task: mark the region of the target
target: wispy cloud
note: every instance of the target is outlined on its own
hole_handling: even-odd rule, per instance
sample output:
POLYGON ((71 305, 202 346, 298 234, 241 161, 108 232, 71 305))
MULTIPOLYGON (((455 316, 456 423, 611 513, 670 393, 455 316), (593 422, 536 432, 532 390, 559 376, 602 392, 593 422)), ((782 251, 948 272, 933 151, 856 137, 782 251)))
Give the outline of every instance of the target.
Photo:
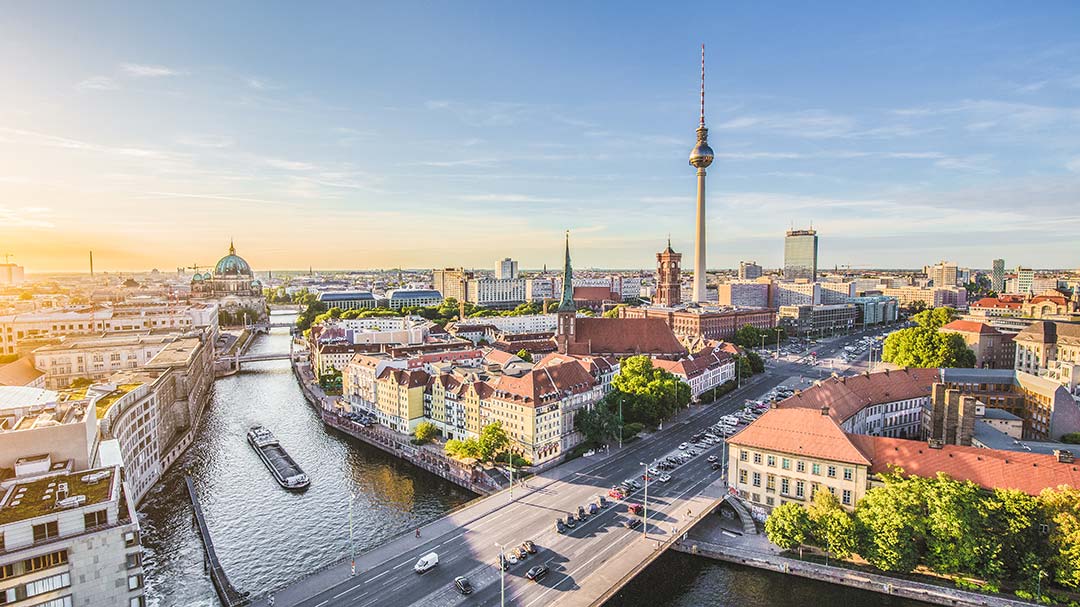
POLYGON ((1066 169, 1074 173, 1080 173, 1080 156, 1073 158, 1066 163, 1066 169))
POLYGON ((442 161, 423 161, 416 163, 423 166, 436 167, 459 167, 463 166, 470 167, 486 167, 497 163, 497 159, 491 158, 475 158, 471 159, 450 160, 442 161))
POLYGON ((217 149, 232 147, 235 143, 233 138, 227 136, 215 135, 182 135, 176 141, 182 145, 194 147, 217 149))
POLYGON ((51 228, 55 227, 53 223, 49 218, 52 212, 50 208, 35 206, 14 207, 0 206, 0 225, 11 228, 51 228))
POLYGON ((21 129, 0 126, 0 134, 6 134, 13 137, 13 141, 20 143, 73 150, 104 153, 145 158, 163 158, 169 154, 161 151, 146 148, 119 146, 110 146, 21 129))
POLYGON ((102 76, 94 76, 85 79, 77 84, 76 87, 81 90, 97 90, 101 91, 106 90, 114 90, 119 88, 118 84, 110 77, 102 76))
POLYGON ((523 194, 493 194, 486 194, 464 195, 455 196, 454 199, 471 202, 521 203, 549 203, 561 201, 563 199, 523 194))
POLYGON ((289 171, 309 171, 315 169, 315 165, 306 162, 275 158, 265 158, 263 160, 266 165, 277 169, 289 171))
POLYGON ((740 116, 721 123, 712 128, 719 130, 748 130, 772 132, 790 136, 810 138, 823 138, 838 137, 853 133, 856 123, 853 118, 818 109, 796 112, 740 116))
POLYGON ((133 63, 125 63, 120 66, 123 73, 128 76, 136 78, 153 78, 180 75, 182 72, 173 69, 165 66, 133 63))

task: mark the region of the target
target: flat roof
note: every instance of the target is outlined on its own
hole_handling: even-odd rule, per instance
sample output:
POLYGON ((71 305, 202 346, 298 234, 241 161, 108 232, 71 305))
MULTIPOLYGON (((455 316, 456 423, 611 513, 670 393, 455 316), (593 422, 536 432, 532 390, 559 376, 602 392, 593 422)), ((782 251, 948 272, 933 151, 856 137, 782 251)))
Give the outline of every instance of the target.
POLYGON ((202 343, 200 337, 195 336, 178 338, 169 344, 151 359, 146 366, 151 367, 189 365, 195 353, 202 343))
POLYGON ((91 470, 53 475, 26 481, 17 481, 9 487, 0 503, 0 525, 60 512, 64 510, 56 506, 56 497, 61 483, 67 483, 67 497, 82 495, 86 496, 86 501, 80 508, 110 501, 114 493, 114 486, 118 485, 118 475, 114 468, 99 468, 91 470))
POLYGON ((40 352, 68 351, 78 349, 113 348, 121 346, 134 346, 144 344, 167 344, 180 334, 175 332, 164 334, 155 335, 147 331, 142 331, 136 334, 128 334, 104 336, 82 337, 66 337, 60 343, 42 346, 34 350, 35 353, 40 352))
POLYGON ((20 408, 51 403, 56 402, 59 397, 59 393, 55 391, 23 386, 0 386, 0 409, 20 408))
POLYGON ((977 419, 974 428, 973 438, 989 449, 1040 454, 1045 455, 1053 455, 1055 450, 1069 450, 1075 453, 1079 450, 1077 446, 1051 441, 1031 441, 1015 439, 987 422, 977 419))

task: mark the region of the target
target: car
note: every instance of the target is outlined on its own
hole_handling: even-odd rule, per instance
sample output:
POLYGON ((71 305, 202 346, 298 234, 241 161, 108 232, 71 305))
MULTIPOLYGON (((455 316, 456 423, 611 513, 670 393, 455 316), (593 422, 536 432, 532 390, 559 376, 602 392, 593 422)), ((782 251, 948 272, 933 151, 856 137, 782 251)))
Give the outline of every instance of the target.
POLYGON ((529 569, 526 574, 526 578, 533 581, 538 582, 547 575, 548 571, 547 567, 543 565, 538 565, 529 569))
POLYGON ((708 462, 713 463, 717 461, 718 460, 717 456, 713 455, 710 455, 707 459, 708 462))
POLYGON ((634 529, 641 525, 641 520, 637 518, 632 518, 624 521, 623 524, 626 528, 630 529, 634 529))
POLYGON ((563 519, 556 519, 555 524, 556 532, 561 534, 566 531, 566 527, 562 520, 563 519))
POLYGON ((653 476, 649 474, 643 474, 642 476, 642 480, 644 480, 648 482, 652 480, 653 476))
POLYGON ((473 592, 473 588, 469 580, 463 576, 459 576, 454 579, 454 586, 461 595, 468 595, 473 592))
POLYGON ((618 487, 613 487, 608 491, 608 496, 614 499, 623 499, 625 496, 625 492, 618 487))
POLYGON ((528 557, 529 553, 522 547, 519 547, 512 552, 513 555, 516 556, 519 561, 523 561, 528 557))
POLYGON ((642 488, 642 484, 636 480, 632 479, 631 478, 630 482, 634 487, 636 489, 640 489, 642 488))
POLYGON ((530 554, 536 554, 537 550, 532 540, 527 540, 522 543, 521 547, 530 554))
POLYGON ((608 502, 606 498, 602 495, 598 496, 597 497, 597 502, 600 508, 603 508, 608 506, 608 502))
POLYGON ((678 447, 678 449, 682 450, 686 450, 688 448, 688 444, 684 442, 685 443, 681 443, 678 447))
POLYGON ((577 518, 583 521, 588 517, 588 513, 583 506, 577 506, 577 518))
POLYGON ((431 552, 419 558, 414 567, 414 571, 417 573, 423 573, 438 565, 439 559, 437 553, 431 552))
POLYGON ((571 529, 576 527, 576 522, 572 514, 568 514, 566 517, 565 522, 566 527, 571 528, 571 529))
POLYGON ((723 465, 722 463, 717 461, 718 462, 713 462, 711 465, 711 469, 713 470, 717 470, 722 469, 723 465))
POLYGON ((671 480, 671 476, 667 474, 662 474, 658 476, 658 480, 661 482, 666 483, 670 481, 671 480))
POLYGON ((515 552, 509 552, 505 557, 506 561, 511 565, 514 565, 518 564, 519 560, 515 552))
POLYGON ((587 512, 591 515, 596 514, 599 510, 599 508, 596 503, 590 503, 587 512))
POLYGON ((643 506, 640 504, 630 504, 628 507, 628 513, 632 515, 636 515, 640 516, 643 511, 643 506))

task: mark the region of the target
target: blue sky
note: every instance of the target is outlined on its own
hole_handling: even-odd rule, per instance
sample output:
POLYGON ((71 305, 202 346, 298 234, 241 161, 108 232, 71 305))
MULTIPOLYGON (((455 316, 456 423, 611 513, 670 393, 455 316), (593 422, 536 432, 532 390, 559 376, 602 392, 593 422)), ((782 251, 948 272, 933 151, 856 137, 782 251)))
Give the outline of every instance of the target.
POLYGON ((731 267, 748 258, 773 268, 781 263, 783 230, 812 223, 819 230, 822 265, 915 267, 944 258, 981 268, 1000 255, 1009 265, 1080 266, 1080 4, 1048 1, 1034 7, 1005 2, 839 3, 715 6, 692 10, 626 4, 386 3, 382 4, 200 3, 26 3, 6 9, 0 37, 0 246, 31 271, 83 268, 86 249, 94 249, 99 268, 130 269, 213 263, 232 237, 255 268, 488 266, 507 255, 527 266, 558 265, 562 230, 570 229, 577 266, 650 268, 667 235, 684 254, 692 250, 695 180, 687 159, 696 129, 699 44, 707 46, 706 117, 717 158, 709 172, 709 266, 731 267))

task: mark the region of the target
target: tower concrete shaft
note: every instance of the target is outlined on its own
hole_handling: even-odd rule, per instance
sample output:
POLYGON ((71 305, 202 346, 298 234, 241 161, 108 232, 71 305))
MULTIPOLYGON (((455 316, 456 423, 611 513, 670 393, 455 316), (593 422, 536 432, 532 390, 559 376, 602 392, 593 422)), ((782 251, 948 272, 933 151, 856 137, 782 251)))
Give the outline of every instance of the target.
POLYGON ((702 167, 697 169, 696 235, 694 272, 693 281, 693 301, 697 303, 704 303, 706 299, 706 213, 705 205, 706 189, 706 169, 702 167))

